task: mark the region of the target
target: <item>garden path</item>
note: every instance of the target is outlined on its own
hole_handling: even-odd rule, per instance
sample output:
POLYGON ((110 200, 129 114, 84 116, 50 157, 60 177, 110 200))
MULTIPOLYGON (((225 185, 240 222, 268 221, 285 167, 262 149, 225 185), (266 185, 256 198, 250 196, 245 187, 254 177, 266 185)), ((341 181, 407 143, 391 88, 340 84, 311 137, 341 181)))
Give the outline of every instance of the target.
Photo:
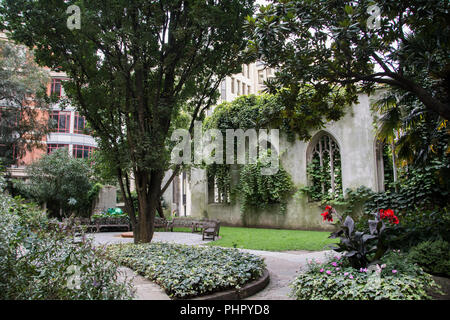
MULTIPOLYGON (((270 275, 270 283, 264 290, 248 298, 250 300, 256 299, 261 300, 284 300, 293 299, 288 296, 290 291, 289 284, 293 282, 299 271, 303 269, 310 259, 314 259, 323 260, 328 251, 318 251, 314 252, 306 251, 274 252, 243 249, 238 249, 240 250, 251 253, 264 258, 270 275)), ((169 298, 159 286, 152 282, 136 274, 130 268, 122 268, 127 277, 133 278, 133 284, 136 289, 136 299, 143 300, 167 300, 169 298)), ((202 236, 198 234, 175 232, 155 232, 153 241, 158 242, 167 242, 192 245, 204 245, 210 241, 202 241, 202 236)), ((92 235, 95 244, 133 242, 133 239, 120 237, 121 232, 110 232, 106 233, 97 233, 92 235)))

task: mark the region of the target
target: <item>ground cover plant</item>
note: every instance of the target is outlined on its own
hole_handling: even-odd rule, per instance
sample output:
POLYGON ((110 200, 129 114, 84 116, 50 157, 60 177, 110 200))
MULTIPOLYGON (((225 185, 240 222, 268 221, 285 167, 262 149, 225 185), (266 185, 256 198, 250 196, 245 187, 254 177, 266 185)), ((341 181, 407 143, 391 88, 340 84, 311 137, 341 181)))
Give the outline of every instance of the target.
POLYGON ((367 268, 354 269, 345 257, 337 256, 330 256, 325 262, 309 260, 306 271, 300 274, 291 285, 292 289, 291 296, 301 300, 367 300, 417 300, 430 299, 429 290, 439 290, 431 276, 424 272, 422 268, 410 261, 405 253, 391 251, 385 255, 381 264, 373 265, 367 268))
POLYGON ((339 242, 333 249, 339 254, 328 258, 325 262, 315 261, 309 261, 305 271, 299 275, 291 285, 292 289, 291 295, 298 299, 316 300, 329 299, 354 300, 378 300, 385 299, 414 300, 431 299, 430 293, 440 292, 431 275, 427 273, 405 253, 392 249, 396 238, 394 232, 401 221, 391 209, 381 210, 372 214, 373 218, 368 221, 368 228, 364 231, 358 231, 353 220, 350 216, 343 217, 337 213, 335 209, 328 205, 322 215, 324 221, 334 222, 338 230, 330 234, 330 238, 340 238, 339 242))
POLYGON ((67 231, 66 226, 53 220, 49 221, 43 212, 33 205, 26 203, 22 200, 9 197, 0 193, 0 299, 13 300, 17 299, 24 300, 74 300, 131 299, 133 294, 130 284, 127 280, 119 280, 118 265, 104 259, 101 249, 95 250, 90 241, 75 243, 67 231))
POLYGON ((171 298, 188 298, 233 288, 238 289, 248 282, 262 276, 265 265, 264 261, 259 257, 233 249, 201 247, 163 243, 151 243, 149 244, 122 244, 112 245, 107 248, 107 254, 110 259, 134 270, 145 277, 161 286, 171 298))
POLYGON ((329 232, 294 230, 265 229, 261 228, 224 227, 220 227, 220 239, 209 243, 210 246, 230 247, 270 251, 306 250, 311 251, 318 251, 326 249, 328 245, 336 242, 336 239, 328 239, 329 232))

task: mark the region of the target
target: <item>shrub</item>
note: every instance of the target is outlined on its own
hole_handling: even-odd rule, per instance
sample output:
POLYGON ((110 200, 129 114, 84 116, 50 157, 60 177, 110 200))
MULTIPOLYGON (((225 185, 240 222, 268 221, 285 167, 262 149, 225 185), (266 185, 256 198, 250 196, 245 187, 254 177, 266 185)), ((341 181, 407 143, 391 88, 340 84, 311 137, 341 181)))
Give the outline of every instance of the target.
POLYGON ((140 274, 157 283, 173 298, 188 298, 233 288, 239 288, 246 283, 261 276, 265 267, 263 260, 256 256, 233 249, 227 249, 215 247, 196 247, 163 243, 151 243, 147 244, 120 244, 108 246, 107 254, 112 260, 129 267, 140 274))
POLYGON ((340 242, 332 246, 335 252, 343 252, 345 257, 349 260, 350 264, 355 268, 366 267, 370 264, 376 263, 383 256, 390 246, 391 236, 391 227, 383 221, 389 221, 390 224, 396 225, 400 222, 391 209, 383 210, 373 213, 373 220, 368 220, 368 232, 356 231, 354 221, 349 215, 345 219, 335 211, 335 209, 328 205, 322 215, 324 220, 333 221, 333 216, 337 217, 337 224, 338 230, 332 233, 328 238, 340 238, 340 242))
POLYGON ((348 261, 338 256, 329 259, 324 263, 310 261, 305 272, 301 273, 291 285, 292 289, 291 295, 297 299, 302 300, 382 300, 386 299, 393 300, 414 300, 431 299, 426 292, 430 287, 436 290, 437 286, 430 275, 425 273, 420 267, 410 262, 405 255, 396 252, 392 252, 384 257, 383 264, 365 268, 355 269, 350 266, 348 261))
POLYGON ((13 199, 0 193, 0 299, 43 299, 47 300, 72 299, 128 299, 133 296, 129 281, 119 281, 118 266, 108 261, 102 257, 102 252, 94 249, 91 242, 74 243, 73 238, 68 237, 64 232, 64 224, 51 224, 46 217, 38 208, 17 199, 13 199), (52 230, 52 226, 62 226, 62 229, 52 230))
POLYGON ((26 168, 29 181, 27 182, 16 180, 15 187, 19 190, 22 195, 39 203, 47 203, 47 207, 49 214, 53 217, 59 217, 61 209, 65 216, 75 213, 82 215, 87 216, 91 209, 92 200, 94 199, 96 190, 90 191, 93 186, 91 179, 92 171, 87 161, 83 159, 72 158, 65 147, 43 157, 26 168))
POLYGON ((446 241, 440 240, 435 241, 426 241, 421 243, 415 247, 410 250, 409 255, 410 259, 420 265, 427 272, 438 275, 450 276, 450 243, 446 241))

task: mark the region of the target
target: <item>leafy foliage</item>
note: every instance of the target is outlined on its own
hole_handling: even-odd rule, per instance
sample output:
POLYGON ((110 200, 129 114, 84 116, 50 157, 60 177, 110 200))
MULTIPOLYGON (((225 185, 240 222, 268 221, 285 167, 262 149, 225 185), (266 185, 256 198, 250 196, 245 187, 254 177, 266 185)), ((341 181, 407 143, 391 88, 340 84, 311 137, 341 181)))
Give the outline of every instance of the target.
POLYGON ((446 241, 440 240, 433 241, 427 241, 423 242, 412 248, 409 252, 409 258, 414 262, 421 266, 426 272, 438 275, 442 275, 448 277, 450 276, 450 243, 446 241))
POLYGON ((134 270, 140 274, 157 283, 173 298, 187 298, 202 295, 233 288, 239 288, 246 283, 258 278, 262 275, 265 265, 262 259, 254 255, 242 252, 235 249, 228 249, 211 247, 197 247, 164 243, 138 244, 121 244, 109 246, 106 254, 113 260, 134 270))
POLYGON ((108 209, 104 211, 97 214, 93 214, 91 217, 92 219, 109 218, 127 218, 128 216, 127 214, 123 212, 120 208, 108 208, 108 209))
POLYGON ((4 195, 0 193, 0 275, 0 299, 67 300, 131 299, 133 295, 129 281, 118 281, 118 266, 103 259, 101 250, 88 241, 80 243, 74 243, 72 238, 65 233, 64 226, 54 229, 55 221, 49 221, 45 214, 35 206, 4 195), (71 280, 78 280, 78 286, 68 286, 71 280), (79 270, 78 276, 74 278, 74 266, 79 270))
MULTIPOLYGON (((376 263, 385 253, 390 247, 391 236, 389 235, 391 227, 385 224, 383 220, 386 217, 380 212, 373 213, 374 220, 368 220, 369 232, 356 231, 354 221, 350 216, 346 216, 345 220, 338 214, 334 208, 327 206, 326 213, 329 215, 324 216, 324 221, 328 216, 331 220, 333 215, 338 217, 338 230, 334 232, 329 237, 333 239, 339 237, 341 241, 336 245, 332 245, 335 252, 344 252, 344 257, 348 259, 353 268, 364 268, 371 264, 376 263)), ((393 214, 393 210, 385 210, 393 214)))
MULTIPOLYGON (((294 116, 302 96, 296 94, 305 84, 314 87, 319 94, 315 97, 316 105, 323 105, 339 113, 343 104, 354 102, 360 90, 371 94, 378 84, 400 90, 402 94, 411 94, 426 108, 446 119, 450 119, 449 88, 449 43, 448 2, 439 0, 423 1, 400 1, 380 0, 375 3, 380 9, 380 26, 371 28, 369 24, 370 15, 366 10, 376 2, 369 0, 352 1, 348 0, 323 1, 319 0, 287 1, 276 0, 266 6, 261 7, 256 17, 248 17, 249 27, 253 32, 253 49, 270 66, 278 69, 275 79, 267 84, 273 92, 282 88, 289 88, 291 95, 291 103, 286 105, 294 116), (333 104, 326 104, 327 99, 331 100, 333 104)), ((331 110, 323 114, 329 115, 331 110)))
POLYGON ((422 269, 407 259, 406 255, 391 251, 383 260, 382 264, 366 269, 355 269, 349 266, 347 262, 338 256, 330 258, 324 264, 317 261, 310 261, 305 272, 301 273, 291 285, 292 289, 291 295, 300 300, 415 300, 432 299, 428 294, 429 290, 436 290, 437 286, 430 275, 426 274, 422 269))
POLYGON ((91 207, 92 201, 95 196, 95 190, 99 190, 91 181, 91 169, 85 160, 71 157, 68 153, 66 148, 62 148, 57 150, 50 154, 44 156, 26 168, 29 178, 28 182, 17 181, 16 185, 23 195, 33 199, 40 203, 46 202, 51 215, 55 217, 59 215, 60 208, 65 215, 75 212, 81 215, 89 216, 91 207), (88 191, 94 189, 91 193, 88 191))
POLYGON ((249 211, 251 209, 263 209, 272 204, 280 204, 280 213, 283 214, 286 212, 287 201, 292 194, 294 187, 291 177, 287 171, 280 165, 277 173, 270 175, 261 175, 261 169, 265 166, 269 166, 258 159, 257 163, 244 165, 240 173, 239 185, 237 187, 237 192, 239 196, 241 207, 241 212, 244 216, 243 222, 245 220, 245 216, 249 211))
POLYGON ((217 188, 218 196, 222 203, 226 203, 231 202, 234 198, 235 193, 232 187, 231 178, 231 166, 227 165, 213 163, 213 164, 207 166, 208 184, 213 185, 217 188))
POLYGON ((47 71, 37 65, 34 61, 32 52, 23 46, 15 44, 11 41, 0 40, 0 100, 2 104, 0 108, 0 160, 6 165, 13 164, 27 152, 37 147, 42 147, 41 140, 48 131, 49 124, 45 117, 38 113, 48 110, 46 95, 46 89, 49 79, 49 75, 47 71))
POLYGON ((318 158, 315 155, 307 166, 307 175, 310 180, 310 185, 299 189, 298 191, 298 195, 306 194, 311 201, 319 201, 323 203, 334 203, 334 201, 343 201, 342 182, 342 171, 340 163, 340 157, 334 157, 334 172, 332 173, 329 164, 329 159, 325 158, 323 162, 324 166, 321 166, 318 158), (331 192, 331 174, 334 174, 335 182, 335 191, 331 192), (322 185, 324 186, 322 190, 322 185))
POLYGON ((214 110, 213 114, 205 119, 204 124, 205 129, 220 129, 224 135, 226 134, 226 129, 240 129, 244 130, 251 129, 255 130, 272 128, 272 127, 281 128, 284 132, 289 130, 288 122, 280 116, 284 113, 285 108, 277 95, 262 94, 260 95, 248 95, 240 96, 231 102, 225 102, 218 105, 214 110))
MULTIPOLYGON (((210 180, 215 179, 219 192, 224 195, 229 194, 240 201, 241 207, 241 212, 244 216, 249 213, 250 209, 262 209, 271 204, 280 204, 280 212, 285 213, 287 202, 294 188, 291 177, 280 164, 278 173, 271 175, 261 175, 261 169, 268 166, 264 163, 264 158, 269 156, 272 151, 268 148, 268 154, 260 154, 258 160, 253 164, 239 165, 240 173, 239 181, 236 186, 231 186, 231 166, 226 164, 213 164, 206 166, 210 180)), ((252 95, 238 97, 232 102, 225 102, 216 107, 212 115, 204 120, 205 129, 219 129, 225 137, 227 129, 240 129, 244 130, 253 129, 268 129, 278 126, 287 134, 293 136, 294 132, 290 128, 288 122, 281 117, 284 109, 279 96, 263 94, 258 96, 252 95)), ((235 151, 239 146, 235 143, 235 151)))
POLYGON ((170 151, 166 146, 173 120, 177 118, 181 108, 187 104, 192 121, 197 120, 218 98, 218 87, 226 76, 238 72, 242 64, 251 60, 245 51, 247 39, 244 27, 245 17, 252 14, 254 0, 232 0, 224 2, 195 0, 177 0, 139 1, 118 0, 113 3, 105 0, 80 3, 83 19, 81 29, 69 30, 67 26, 66 2, 58 0, 58 5, 47 1, 5 0, 0 6, 4 28, 11 32, 11 38, 35 49, 37 61, 41 64, 67 73, 69 80, 64 83, 64 88, 70 103, 87 119, 96 137, 100 140, 99 147, 107 152, 124 197, 128 212, 135 228, 135 239, 139 242, 150 242, 153 235, 153 221, 159 202, 162 181, 170 159, 170 151), (129 186, 131 171, 133 175, 138 198, 138 217, 134 214, 129 186))

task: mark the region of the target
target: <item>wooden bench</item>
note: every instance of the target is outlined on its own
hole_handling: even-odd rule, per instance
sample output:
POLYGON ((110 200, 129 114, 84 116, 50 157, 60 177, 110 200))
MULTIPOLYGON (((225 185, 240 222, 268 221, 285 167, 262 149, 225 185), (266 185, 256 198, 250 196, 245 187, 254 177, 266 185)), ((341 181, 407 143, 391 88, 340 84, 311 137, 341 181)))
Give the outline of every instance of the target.
POLYGON ((97 232, 100 232, 102 228, 126 228, 128 232, 129 231, 131 230, 131 225, 128 217, 106 217, 102 218, 99 218, 95 219, 94 223, 97 232))
POLYGON ((178 228, 176 227, 185 228, 190 228, 194 233, 195 227, 196 222, 197 224, 197 220, 186 218, 174 218, 173 220, 168 222, 167 228, 168 230, 173 231, 173 228, 178 228))
POLYGON ((169 222, 164 218, 159 217, 155 217, 154 224, 154 228, 164 228, 165 231, 167 231, 169 222))
POLYGON ((218 220, 207 220, 201 222, 202 226, 202 240, 209 239, 215 240, 215 238, 219 236, 220 226, 220 221, 218 220))

